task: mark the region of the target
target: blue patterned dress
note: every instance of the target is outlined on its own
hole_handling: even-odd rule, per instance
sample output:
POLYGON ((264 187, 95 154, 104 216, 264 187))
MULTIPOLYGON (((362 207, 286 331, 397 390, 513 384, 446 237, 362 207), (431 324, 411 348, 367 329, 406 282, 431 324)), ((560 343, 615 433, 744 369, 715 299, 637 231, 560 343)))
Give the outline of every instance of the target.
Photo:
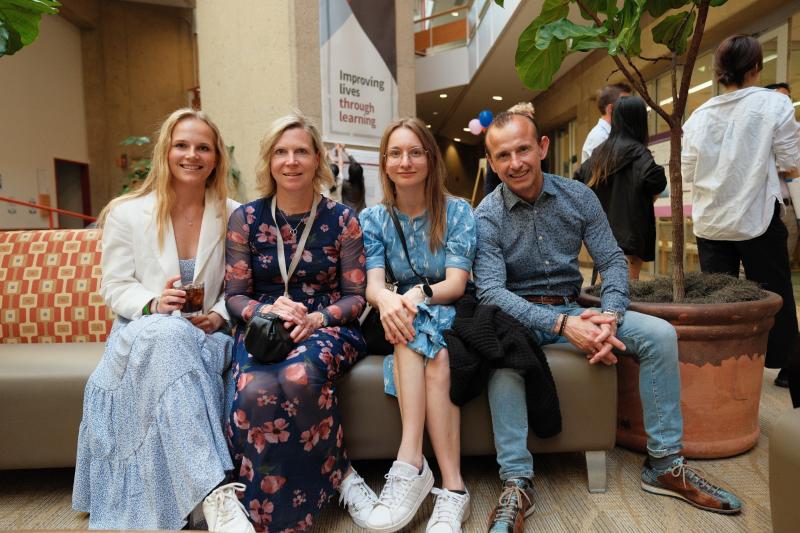
MULTIPOLYGON (((474 216, 470 206, 464 199, 447 197, 445 243, 436 253, 432 253, 429 246, 430 224, 426 213, 412 219, 401 212, 397 211, 413 266, 420 275, 427 277, 431 284, 444 280, 447 268, 457 268, 470 272, 476 251, 476 230, 474 216)), ((414 274, 409 266, 399 236, 389 213, 384 205, 380 204, 362 211, 359 217, 363 229, 367 269, 385 268, 385 256, 399 284, 399 292, 403 293, 421 282, 414 274)), ((455 314, 455 308, 451 305, 427 305, 420 302, 414 322, 415 338, 407 346, 427 358, 433 358, 446 344, 442 332, 451 327, 455 314)), ((386 393, 397 396, 393 375, 393 354, 384 358, 384 384, 386 393)))
POLYGON ((219 331, 209 336, 184 318, 155 314, 141 317, 132 321, 119 316, 115 321, 101 360, 85 387, 82 420, 80 424, 73 494, 73 509, 89 513, 90 529, 181 529, 186 523, 186 518, 196 505, 223 480, 232 467, 223 432, 224 408, 223 379, 230 364, 231 337, 219 331))
MULTIPOLYGON (((244 324, 283 294, 284 286, 277 260, 277 234, 270 210, 270 199, 262 198, 239 208, 230 217, 226 247, 226 295, 228 310, 238 323, 235 329, 233 379, 236 389, 227 429, 237 480, 246 486, 243 502, 257 531, 303 531, 311 527, 315 516, 332 497, 349 466, 343 442, 343 433, 335 390, 336 380, 364 355, 366 348, 356 320, 364 306, 365 277, 363 240, 358 220, 349 208, 326 198, 321 201, 301 259, 289 283, 289 296, 293 301, 304 303, 309 312, 320 311, 327 317, 328 327, 321 328, 295 347, 283 362, 269 365, 257 364, 244 346, 244 324)), ((305 214, 283 217, 278 213, 288 266, 304 226, 305 214), (298 226, 297 237, 292 236, 289 230, 298 226)))

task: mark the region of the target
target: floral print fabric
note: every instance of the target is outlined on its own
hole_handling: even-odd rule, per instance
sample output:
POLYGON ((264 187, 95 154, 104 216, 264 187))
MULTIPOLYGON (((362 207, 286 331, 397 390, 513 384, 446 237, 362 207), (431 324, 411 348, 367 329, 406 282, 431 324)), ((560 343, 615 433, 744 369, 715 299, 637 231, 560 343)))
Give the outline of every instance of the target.
MULTIPOLYGON (((289 282, 289 298, 304 303, 310 312, 319 311, 326 315, 328 324, 297 345, 282 363, 264 366, 255 362, 244 346, 245 325, 255 313, 262 313, 265 307, 283 294, 284 286, 278 265, 276 225, 270 213, 270 198, 262 198, 239 208, 230 218, 226 246, 226 300, 231 316, 238 321, 234 332, 233 365, 234 397, 227 428, 230 449, 234 458, 236 480, 246 485, 243 502, 257 531, 289 532, 307 530, 313 525, 314 517, 333 496, 349 465, 343 442, 343 432, 335 391, 335 381, 365 354, 365 344, 355 321, 365 304, 365 261, 361 229, 355 216, 349 208, 326 198, 321 201, 301 259, 289 282)), ((291 262, 307 214, 284 217, 278 213, 287 265, 291 262), (299 225, 297 236, 292 236, 290 229, 299 225)))
MULTIPOLYGON (((447 268, 457 268, 470 272, 476 251, 476 227, 471 207, 465 200, 448 196, 447 203, 444 245, 435 253, 431 252, 429 244, 430 224, 426 213, 413 219, 398 211, 397 212, 414 269, 432 284, 444 280, 447 268)), ((362 211, 359 217, 363 229, 367 269, 384 268, 386 258, 399 284, 399 292, 403 293, 423 281, 416 277, 409 266, 401 241, 391 217, 385 206, 380 204, 362 211)), ((451 326, 456 313, 452 305, 428 305, 421 303, 414 321, 415 337, 407 346, 427 358, 433 358, 446 344, 442 332, 451 326)), ((397 396, 393 375, 393 354, 384 358, 384 387, 387 394, 397 396)))

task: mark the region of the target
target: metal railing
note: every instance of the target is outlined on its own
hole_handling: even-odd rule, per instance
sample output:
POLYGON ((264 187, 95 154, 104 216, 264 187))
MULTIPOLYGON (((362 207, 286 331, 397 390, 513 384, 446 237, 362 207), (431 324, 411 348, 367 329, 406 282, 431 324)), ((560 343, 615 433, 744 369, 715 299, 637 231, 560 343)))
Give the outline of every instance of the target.
POLYGON ((468 15, 472 2, 464 6, 453 8, 414 20, 415 33, 414 38, 415 53, 422 56, 427 55, 431 49, 449 44, 448 48, 457 45, 466 45, 470 32, 468 15))
POLYGON ((54 226, 54 213, 61 215, 76 217, 89 222, 95 222, 97 218, 87 215, 71 211, 29 202, 23 201, 8 197, 0 196, 0 201, 37 209, 47 212, 48 216, 49 229, 56 229, 54 226))

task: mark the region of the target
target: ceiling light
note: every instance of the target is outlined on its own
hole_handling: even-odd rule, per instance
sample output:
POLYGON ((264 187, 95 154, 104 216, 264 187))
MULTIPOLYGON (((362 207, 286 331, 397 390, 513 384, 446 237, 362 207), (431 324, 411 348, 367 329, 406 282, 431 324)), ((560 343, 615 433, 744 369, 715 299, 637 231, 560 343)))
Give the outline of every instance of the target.
POLYGON ((431 124, 426 124, 427 129, 428 128, 431 128, 431 124))
POLYGON ((433 115, 437 115, 440 113, 437 111, 433 111, 433 115))
POLYGON ((454 17, 458 17, 459 15, 459 13, 457 12, 453 12, 450 14, 454 17))
POLYGON ((447 93, 443 93, 439 94, 439 97, 443 99, 448 97, 447 93))
POLYGON ((461 129, 466 132, 470 132, 469 128, 465 128, 467 127, 461 129))
POLYGON ((495 95, 496 96, 492 96, 492 99, 496 101, 502 101, 504 97, 495 95))
POLYGON ((456 142, 461 142, 461 139, 457 137, 455 137, 454 140, 456 142))

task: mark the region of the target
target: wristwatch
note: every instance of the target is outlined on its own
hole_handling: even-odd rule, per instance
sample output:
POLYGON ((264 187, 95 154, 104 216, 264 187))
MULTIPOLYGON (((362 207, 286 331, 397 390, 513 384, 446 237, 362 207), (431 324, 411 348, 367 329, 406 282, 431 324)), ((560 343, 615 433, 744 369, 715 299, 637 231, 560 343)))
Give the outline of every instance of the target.
POLYGON ((602 314, 610 315, 615 317, 616 325, 618 328, 623 325, 624 320, 624 316, 625 312, 621 311, 603 310, 602 314))
POLYGON ((430 305, 430 301, 433 296, 433 291, 429 284, 424 283, 418 285, 424 296, 424 302, 426 305, 430 305))
POLYGON ((322 327, 328 327, 329 325, 329 318, 327 314, 321 311, 320 312, 320 313, 322 317, 322 327))

